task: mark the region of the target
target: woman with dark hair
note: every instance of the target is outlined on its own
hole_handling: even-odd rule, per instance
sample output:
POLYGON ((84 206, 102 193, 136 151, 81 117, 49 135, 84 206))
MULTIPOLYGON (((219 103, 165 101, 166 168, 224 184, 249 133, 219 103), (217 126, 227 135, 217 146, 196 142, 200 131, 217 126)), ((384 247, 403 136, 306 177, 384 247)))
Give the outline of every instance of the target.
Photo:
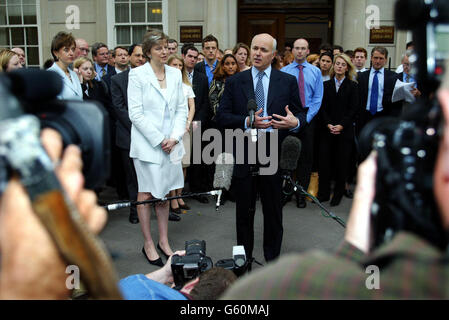
POLYGON ((322 73, 322 76, 323 82, 328 80, 330 79, 330 75, 329 75, 333 60, 333 56, 332 52, 328 51, 327 51, 320 54, 318 65, 322 73))
POLYGON ((51 53, 55 62, 54 61, 53 65, 46 70, 58 73, 61 77, 63 81, 63 91, 56 97, 59 99, 83 100, 83 95, 80 81, 77 73, 69 69, 69 65, 73 63, 76 46, 75 40, 71 33, 60 32, 52 39, 51 49, 51 53))
POLYGON ((248 46, 246 44, 242 43, 237 43, 234 48, 232 52, 232 53, 236 58, 239 67, 239 71, 244 71, 250 68, 251 64, 250 57, 250 50, 248 46))
POLYGON ((219 102, 223 93, 226 80, 229 76, 231 76, 240 71, 238 62, 235 56, 230 54, 226 54, 223 58, 218 65, 214 73, 214 77, 209 90, 209 96, 212 115, 212 122, 214 127, 216 127, 215 118, 216 112, 219 105, 219 102))
POLYGON ((324 82, 324 91, 322 104, 319 115, 319 128, 321 132, 320 136, 318 166, 319 168, 319 184, 318 199, 321 201, 329 201, 331 192, 331 179, 334 178, 335 182, 332 199, 329 205, 334 206, 339 204, 344 193, 348 164, 350 158, 352 145, 354 137, 353 124, 356 116, 358 105, 358 92, 357 83, 352 80, 356 72, 350 58, 345 54, 339 54, 334 58, 334 62, 330 72, 331 79, 324 82))
MULTIPOLYGON (((187 103, 183 92, 181 72, 177 69, 166 65, 168 58, 168 36, 156 30, 145 33, 142 45, 142 50, 148 61, 142 66, 131 69, 129 73, 128 96, 128 104, 129 116, 132 123, 131 133, 130 156, 133 160, 135 166, 138 183, 138 192, 137 201, 143 201, 155 198, 165 198, 170 191, 185 187, 181 161, 184 154, 183 144, 179 143, 185 132, 187 117, 187 103)), ((150 222, 150 204, 137 206, 138 216, 144 238, 144 245, 141 251, 151 265, 164 266, 158 254, 151 235, 150 222)), ((155 203, 155 209, 158 222, 159 240, 156 247, 168 259, 173 253, 168 240, 169 201, 155 203)))

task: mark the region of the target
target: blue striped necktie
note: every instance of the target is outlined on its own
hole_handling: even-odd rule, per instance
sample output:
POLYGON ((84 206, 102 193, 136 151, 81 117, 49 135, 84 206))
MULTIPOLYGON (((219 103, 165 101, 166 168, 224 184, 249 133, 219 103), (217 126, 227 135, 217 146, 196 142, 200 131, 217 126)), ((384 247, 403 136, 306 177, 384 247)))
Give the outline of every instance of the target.
POLYGON ((371 89, 370 104, 370 112, 373 116, 377 111, 378 101, 378 93, 379 89, 378 76, 379 71, 376 70, 374 76, 372 85, 371 89))
POLYGON ((257 107, 258 105, 257 111, 264 108, 264 91, 262 79, 264 75, 264 71, 260 71, 257 76, 258 76, 258 81, 256 85, 255 95, 256 99, 257 107))

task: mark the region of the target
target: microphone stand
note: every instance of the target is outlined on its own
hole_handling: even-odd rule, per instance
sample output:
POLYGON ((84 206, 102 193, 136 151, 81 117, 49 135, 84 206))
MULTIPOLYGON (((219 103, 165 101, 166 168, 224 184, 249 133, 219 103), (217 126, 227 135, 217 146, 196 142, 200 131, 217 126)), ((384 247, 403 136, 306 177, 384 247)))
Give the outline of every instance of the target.
POLYGON ((293 192, 296 192, 299 188, 299 191, 303 194, 308 196, 322 209, 333 219, 343 227, 346 228, 346 224, 345 224, 344 220, 343 220, 330 211, 320 203, 317 198, 310 194, 306 191, 304 189, 299 183, 293 181, 293 180, 290 175, 283 175, 283 179, 287 180, 290 183, 294 186, 293 188, 293 192))
MULTIPOLYGON (((146 204, 153 203, 161 202, 170 200, 193 197, 201 195, 211 195, 220 197, 222 193, 222 190, 214 190, 212 191, 200 193, 191 193, 183 195, 178 196, 158 198, 142 201, 137 201, 121 202, 108 204, 103 206, 106 210, 111 211, 129 207, 134 206, 146 204)), ((217 201, 217 205, 216 209, 218 212, 218 207, 219 205, 217 201)))

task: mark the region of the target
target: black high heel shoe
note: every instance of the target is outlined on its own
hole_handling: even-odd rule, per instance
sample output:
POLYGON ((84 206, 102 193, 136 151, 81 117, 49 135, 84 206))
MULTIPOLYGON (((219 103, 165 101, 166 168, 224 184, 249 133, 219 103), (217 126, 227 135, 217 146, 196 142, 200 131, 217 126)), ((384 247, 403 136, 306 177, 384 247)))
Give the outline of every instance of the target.
POLYGON ((157 249, 161 251, 160 252, 164 255, 167 260, 168 260, 170 256, 165 253, 160 246, 158 242, 157 247, 157 249))
POLYGON ((143 246, 142 251, 142 252, 150 264, 161 267, 165 266, 164 265, 161 258, 159 257, 158 259, 154 260, 150 260, 147 255, 143 246))

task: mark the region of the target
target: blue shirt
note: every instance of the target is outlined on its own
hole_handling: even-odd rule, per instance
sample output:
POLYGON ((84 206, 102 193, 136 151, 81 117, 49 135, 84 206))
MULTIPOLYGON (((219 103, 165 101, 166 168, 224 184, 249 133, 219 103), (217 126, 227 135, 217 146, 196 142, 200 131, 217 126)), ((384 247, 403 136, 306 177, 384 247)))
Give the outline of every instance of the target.
POLYGON ((188 300, 185 296, 178 291, 167 286, 161 283, 155 281, 148 278, 142 274, 138 274, 136 275, 132 275, 120 280, 118 285, 121 292, 125 300, 188 300))
POLYGON ((108 69, 108 65, 106 64, 103 68, 96 63, 94 63, 95 68, 97 75, 95 78, 96 80, 101 81, 102 77, 101 74, 102 74, 102 70, 105 69, 105 76, 107 73, 108 69))
MULTIPOLYGON (((377 112, 379 112, 383 110, 382 99, 383 99, 384 87, 384 68, 381 68, 378 73, 377 75, 378 79, 378 95, 377 112)), ((366 110, 370 111, 370 100, 374 75, 375 69, 371 67, 370 71, 369 82, 368 91, 368 95, 366 105, 366 110)))
MULTIPOLYGON (((263 70, 264 74, 262 78, 262 82, 264 91, 264 106, 265 106, 263 110, 262 117, 268 117, 267 107, 269 83, 272 69, 271 64, 267 69, 263 70)), ((251 72, 253 80, 253 87, 256 88, 258 80, 258 76, 259 72, 258 68, 252 67, 251 72)), ((300 125, 300 122, 298 118, 298 124, 295 128, 289 129, 292 131, 297 131, 300 125)), ((273 130, 273 129, 274 128, 270 127, 266 129, 264 130, 268 132, 269 132, 273 130)), ((246 118, 244 128, 247 129, 247 128, 246 118)), ((266 123, 269 120, 265 120, 266 123)))
MULTIPOLYGON (((307 122, 310 123, 311 121, 318 112, 321 106, 322 101, 323 97, 323 84, 321 70, 306 61, 301 64, 303 66, 304 82, 305 107, 309 107, 307 114, 307 122)), ((281 71, 285 72, 294 76, 298 79, 299 75, 299 71, 298 64, 295 60, 292 63, 282 68, 281 71)))
POLYGON ((412 83, 412 82, 416 84, 416 80, 410 75, 409 74, 409 79, 407 82, 406 79, 407 75, 404 71, 403 76, 403 80, 401 81, 408 83, 406 82, 411 83, 412 83))
POLYGON ((214 75, 213 73, 216 68, 218 61, 219 60, 215 60, 214 65, 213 63, 213 68, 212 70, 206 61, 205 59, 204 61, 205 67, 207 78, 208 76, 208 82, 209 86, 210 86, 213 79, 214 75))

